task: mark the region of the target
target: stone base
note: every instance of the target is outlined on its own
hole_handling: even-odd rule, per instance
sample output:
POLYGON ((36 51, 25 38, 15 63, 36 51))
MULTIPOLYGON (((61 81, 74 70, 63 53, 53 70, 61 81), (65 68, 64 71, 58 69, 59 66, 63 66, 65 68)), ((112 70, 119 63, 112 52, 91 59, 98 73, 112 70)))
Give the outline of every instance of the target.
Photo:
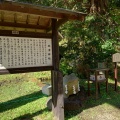
MULTIPOLYGON (((86 95, 84 87, 80 86, 81 90, 82 91, 80 91, 76 94, 71 95, 67 98, 64 99, 64 110, 66 111, 67 109, 67 111, 71 110, 75 110, 80 109, 80 106, 81 108, 83 104, 86 99, 86 95)), ((50 110, 52 110, 52 98, 49 98, 47 102, 47 108, 50 110)))
POLYGON ((42 93, 49 96, 52 94, 52 89, 51 85, 47 84, 46 85, 42 87, 42 93))
POLYGON ((64 100, 64 109, 68 111, 69 110, 76 110, 80 108, 80 106, 81 108, 83 104, 86 99, 86 93, 84 87, 80 86, 81 90, 82 91, 80 91, 76 94, 71 95, 67 98, 64 100))

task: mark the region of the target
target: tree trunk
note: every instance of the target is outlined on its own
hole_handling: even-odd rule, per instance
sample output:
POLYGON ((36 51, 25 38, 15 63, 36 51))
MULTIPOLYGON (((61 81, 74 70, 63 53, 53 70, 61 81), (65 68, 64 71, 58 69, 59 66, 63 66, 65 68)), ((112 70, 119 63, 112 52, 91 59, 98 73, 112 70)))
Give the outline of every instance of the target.
POLYGON ((97 12, 103 14, 105 14, 108 6, 108 0, 89 0, 90 4, 91 2, 90 11, 92 13, 96 13, 97 12))

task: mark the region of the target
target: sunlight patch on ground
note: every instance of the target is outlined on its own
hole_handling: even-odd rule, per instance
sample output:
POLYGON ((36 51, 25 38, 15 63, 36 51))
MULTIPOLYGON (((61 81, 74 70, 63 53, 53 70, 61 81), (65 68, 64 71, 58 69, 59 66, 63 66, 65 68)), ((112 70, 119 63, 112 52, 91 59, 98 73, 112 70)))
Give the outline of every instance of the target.
POLYGON ((85 110, 81 112, 80 116, 79 114, 81 120, 120 120, 119 117, 120 119, 120 109, 115 107, 116 106, 113 106, 107 103, 104 103, 104 104, 93 107, 85 110), (113 110, 114 107, 114 112, 113 110))

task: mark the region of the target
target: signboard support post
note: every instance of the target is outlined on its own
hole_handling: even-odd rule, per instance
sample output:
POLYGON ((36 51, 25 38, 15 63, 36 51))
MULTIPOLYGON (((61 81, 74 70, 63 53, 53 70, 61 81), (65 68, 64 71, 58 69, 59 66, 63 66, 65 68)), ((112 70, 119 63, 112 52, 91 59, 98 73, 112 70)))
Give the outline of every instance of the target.
POLYGON ((52 80, 52 108, 54 115, 54 119, 57 120, 64 120, 64 107, 63 92, 63 78, 62 74, 59 70, 59 42, 57 37, 58 37, 57 25, 57 21, 56 19, 52 19, 52 42, 53 58, 53 71, 51 72, 52 74, 52 78, 51 76, 52 80))
POLYGON ((114 65, 114 73, 115 85, 115 91, 117 91, 117 62, 115 62, 114 65))
POLYGON ((117 91, 117 86, 118 76, 117 63, 118 62, 120 62, 120 53, 116 53, 112 55, 112 60, 114 63, 114 74, 115 86, 115 91, 117 91))

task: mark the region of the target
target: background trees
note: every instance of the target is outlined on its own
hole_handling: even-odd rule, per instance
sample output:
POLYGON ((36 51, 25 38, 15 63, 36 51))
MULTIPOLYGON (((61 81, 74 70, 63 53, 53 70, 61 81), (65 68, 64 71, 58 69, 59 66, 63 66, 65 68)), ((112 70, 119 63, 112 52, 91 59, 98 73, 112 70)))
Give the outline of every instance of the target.
POLYGON ((85 21, 81 23, 77 21, 73 22, 69 22, 67 23, 60 29, 64 39, 64 44, 62 39, 61 44, 62 42, 60 49, 61 49, 61 53, 64 57, 61 65, 61 69, 63 70, 65 74, 73 71, 80 75, 80 77, 85 77, 85 72, 88 67, 96 67, 98 62, 106 62, 109 67, 113 67, 111 65, 112 58, 112 54, 116 52, 120 52, 120 7, 118 3, 118 1, 111 1, 113 0, 109 1, 111 2, 99 0, 101 1, 93 0, 84 3, 81 9, 88 12, 88 16, 87 16, 85 21), (67 60, 68 62, 65 61, 67 60))
POLYGON ((91 67, 96 67, 97 63, 100 62, 104 61, 110 65, 112 54, 116 52, 120 52, 120 0, 69 0, 17 0, 19 1, 28 2, 33 4, 37 4, 49 6, 57 7, 83 12, 87 12, 88 14, 84 22, 74 21, 70 22, 70 21, 65 24, 61 27, 60 27, 59 31, 63 37, 60 40, 60 53, 63 57, 61 60, 61 65, 60 67, 64 74, 68 74, 72 72, 74 72, 81 76, 79 77, 84 77, 85 75, 86 68, 91 67))

